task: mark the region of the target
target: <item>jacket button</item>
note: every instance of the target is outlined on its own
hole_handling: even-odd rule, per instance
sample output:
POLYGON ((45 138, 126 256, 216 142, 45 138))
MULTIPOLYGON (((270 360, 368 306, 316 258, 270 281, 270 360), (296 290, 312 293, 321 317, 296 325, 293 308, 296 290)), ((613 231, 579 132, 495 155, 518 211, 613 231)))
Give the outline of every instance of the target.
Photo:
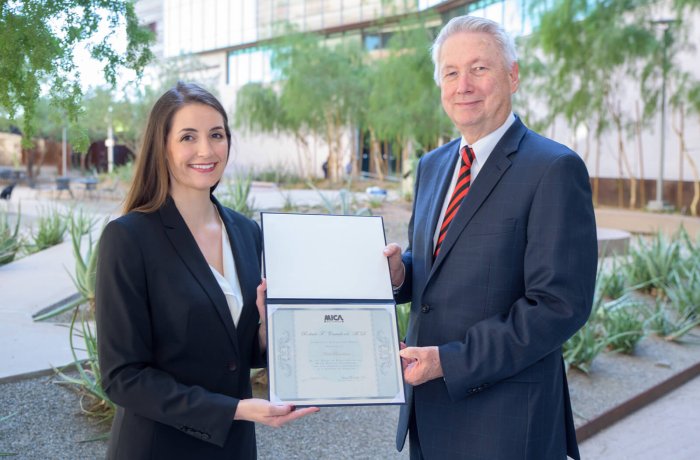
POLYGON ((235 362, 230 362, 228 365, 228 367, 229 371, 233 371, 232 372, 237 370, 237 366, 235 362))
POLYGON ((432 308, 428 305, 427 304, 423 304, 421 307, 421 312, 424 313, 428 313, 430 310, 432 308))

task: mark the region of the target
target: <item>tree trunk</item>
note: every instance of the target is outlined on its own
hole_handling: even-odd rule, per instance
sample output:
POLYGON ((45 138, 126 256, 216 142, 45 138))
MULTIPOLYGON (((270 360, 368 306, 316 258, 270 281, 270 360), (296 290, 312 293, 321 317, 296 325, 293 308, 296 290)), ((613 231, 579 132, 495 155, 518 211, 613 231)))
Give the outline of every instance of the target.
POLYGON ((308 180, 310 177, 311 166, 310 153, 310 148, 305 136, 297 132, 294 136, 297 147, 297 154, 299 166, 299 174, 304 180, 308 180))
POLYGON ((586 134, 585 147, 584 154, 583 158, 585 163, 587 163, 590 155, 591 147, 590 138, 591 140, 589 125, 590 124, 586 123, 586 134))
POLYGON ((361 128, 357 128, 353 134, 353 139, 351 151, 351 157, 350 161, 351 169, 350 174, 353 179, 359 177, 359 162, 361 157, 363 136, 361 128))
MULTIPOLYGON (((694 179, 693 184, 693 197, 689 210, 692 216, 697 217, 698 213, 698 204, 700 201, 700 173, 697 165, 687 150, 684 133, 684 115, 683 104, 681 103, 679 110, 679 125, 673 124, 673 128, 678 138, 681 158, 685 157, 688 161, 694 179)), ((683 181, 683 176, 679 176, 679 183, 683 181)))
POLYGON ((377 140, 373 129, 370 129, 370 158, 373 165, 375 169, 375 173, 380 180, 384 180, 384 173, 382 169, 382 164, 380 156, 381 154, 381 150, 379 141, 377 140))
POLYGON ((601 138, 599 132, 596 135, 596 148, 595 171, 595 175, 593 183, 593 200, 594 206, 598 206, 599 202, 599 185, 600 167, 601 145, 601 138))
POLYGON ((619 196, 622 200, 622 173, 623 173, 622 169, 623 163, 629 175, 630 187, 630 196, 629 205, 630 209, 635 209, 636 205, 637 186, 637 182, 626 155, 621 117, 618 113, 614 113, 613 118, 617 129, 618 137, 619 163, 620 185, 620 194, 619 196))
POLYGON ((327 169, 327 176, 331 183, 338 183, 337 164, 337 153, 336 149, 337 145, 337 138, 336 140, 337 133, 335 129, 333 115, 330 113, 326 113, 326 140, 328 148, 327 169))

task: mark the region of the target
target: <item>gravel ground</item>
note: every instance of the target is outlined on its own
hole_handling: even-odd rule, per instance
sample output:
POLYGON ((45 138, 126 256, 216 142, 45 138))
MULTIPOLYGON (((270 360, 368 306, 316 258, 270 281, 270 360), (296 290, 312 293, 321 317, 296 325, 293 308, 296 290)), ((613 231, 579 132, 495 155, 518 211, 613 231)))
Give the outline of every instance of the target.
MULTIPOLYGON (((82 442, 99 437, 107 428, 81 414, 78 395, 64 386, 56 384, 52 375, 10 382, 0 383, 0 419, 8 415, 13 416, 0 422, 0 453, 14 453, 17 459, 96 459, 105 457, 106 441, 82 442)), ((398 413, 398 406, 377 406, 373 407, 328 407, 313 415, 279 429, 257 426, 258 450, 260 459, 379 459, 408 458, 407 448, 401 454, 395 451, 394 442, 398 413)), ((700 343, 674 344, 649 336, 640 342, 635 355, 631 356, 605 352, 595 359, 589 376, 573 369, 568 375, 576 425, 580 425, 662 381, 700 361, 700 343)))
MULTIPOLYGON (((80 413, 79 399, 76 393, 63 386, 56 384, 52 376, 47 376, 0 384, 0 417, 12 415, 0 423, 0 453, 14 454, 11 458, 24 459, 97 459, 105 457, 107 444, 104 440, 88 441, 99 437, 108 429, 104 424, 100 425, 80 413)), ((377 459, 408 458, 408 451, 399 454, 394 448, 395 429, 398 418, 398 406, 324 408, 318 413, 279 429, 257 425, 259 459, 377 459)))
POLYGON ((0 423, 0 453, 15 454, 10 458, 27 459, 91 459, 104 458, 106 450, 106 441, 83 442, 100 436, 106 429, 80 413, 79 399, 76 393, 65 387, 54 383, 53 375, 7 383, 0 384, 0 418, 10 416, 0 423))

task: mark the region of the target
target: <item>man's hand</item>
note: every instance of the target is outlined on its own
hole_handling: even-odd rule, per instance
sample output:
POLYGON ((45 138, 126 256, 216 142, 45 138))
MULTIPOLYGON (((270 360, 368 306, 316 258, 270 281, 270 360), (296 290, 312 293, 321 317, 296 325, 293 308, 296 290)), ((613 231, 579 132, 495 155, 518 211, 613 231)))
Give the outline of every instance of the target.
POLYGON ((399 245, 395 243, 390 243, 384 248, 383 253, 389 260, 390 273, 392 286, 397 287, 401 286, 403 284, 405 277, 405 268, 401 258, 401 249, 399 245))
MULTIPOLYGON (((409 359, 402 357, 401 356, 401 361, 402 369, 405 373, 405 371, 407 367, 410 363, 415 362, 415 359, 409 359)), ((400 350, 402 350, 407 348, 407 346, 404 342, 400 342, 399 344, 400 346, 400 350)))
POLYGON ((406 347, 400 351, 405 381, 414 386, 422 384, 426 382, 443 376, 443 372, 440 361, 438 347, 432 346, 430 347, 406 347))
POLYGON ((280 405, 273 404, 266 400, 262 399, 253 398, 240 400, 233 420, 246 420, 255 422, 274 427, 280 427, 285 424, 305 416, 319 411, 318 407, 310 407, 296 410, 294 406, 288 404, 280 405))

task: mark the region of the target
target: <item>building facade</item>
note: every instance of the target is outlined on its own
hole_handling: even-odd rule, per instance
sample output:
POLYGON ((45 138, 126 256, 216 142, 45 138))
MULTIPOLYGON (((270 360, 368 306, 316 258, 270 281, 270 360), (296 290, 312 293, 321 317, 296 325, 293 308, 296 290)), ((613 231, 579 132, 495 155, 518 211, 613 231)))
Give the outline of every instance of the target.
MULTIPOLYGON (((386 44, 386 37, 380 30, 391 30, 392 22, 417 11, 431 10, 438 19, 436 27, 455 16, 467 13, 492 19, 503 24, 508 32, 516 36, 527 34, 532 28, 525 0, 416 0, 412 1, 360 0, 139 0, 137 7, 143 23, 155 28, 159 40, 156 49, 165 58, 194 55, 199 64, 196 79, 212 87, 231 114, 235 107, 236 91, 249 82, 273 83, 275 77, 266 43, 283 32, 282 24, 292 24, 297 30, 324 34, 329 41, 340 37, 360 41, 367 50, 382 49, 386 44)), ((570 127, 558 120, 545 134, 576 149, 586 161, 591 175, 597 177, 611 196, 617 196, 620 180, 632 175, 642 178, 648 189, 647 199, 652 199, 654 184, 661 166, 660 123, 656 122, 637 134, 628 128, 624 134, 628 152, 625 165, 619 153, 620 145, 616 131, 610 130, 596 143, 584 127, 570 127)), ((294 141, 289 137, 236 132, 229 169, 247 170, 284 169, 291 173, 321 175, 329 147, 317 139, 310 139, 308 152, 301 152, 294 141)), ((673 195, 674 182, 680 180, 689 191, 695 178, 691 162, 700 166, 700 134, 697 117, 687 118, 684 141, 687 152, 684 158, 679 153, 681 143, 673 128, 680 122, 667 110, 666 130, 663 166, 667 189, 673 195)), ((343 142, 346 147, 343 163, 350 161, 351 146, 358 141, 357 133, 349 130, 343 142)), ((638 103, 634 98, 622 98, 624 105, 620 110, 632 113, 638 103)), ((700 44, 700 27, 691 32, 690 42, 700 44)), ((692 63, 697 57, 694 50, 686 50, 684 55, 687 62, 692 63)), ((630 192, 627 188, 623 193, 625 203, 630 192)), ((700 79, 700 69, 695 68, 696 75, 700 79)))

